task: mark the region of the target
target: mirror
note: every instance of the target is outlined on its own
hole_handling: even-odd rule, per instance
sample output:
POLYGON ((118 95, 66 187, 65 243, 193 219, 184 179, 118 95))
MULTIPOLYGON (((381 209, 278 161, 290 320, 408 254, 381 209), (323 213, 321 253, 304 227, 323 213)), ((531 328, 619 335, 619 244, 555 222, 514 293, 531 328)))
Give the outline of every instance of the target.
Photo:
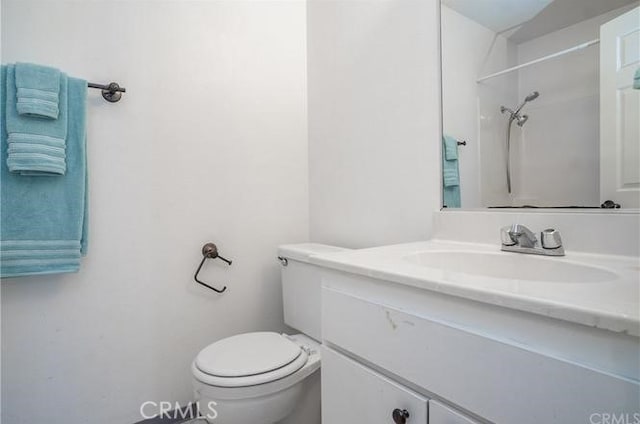
POLYGON ((634 90, 634 76, 640 75, 640 1, 634 0, 441 0, 443 155, 443 206, 447 208, 512 208, 516 207, 567 208, 640 208, 640 87, 634 90))

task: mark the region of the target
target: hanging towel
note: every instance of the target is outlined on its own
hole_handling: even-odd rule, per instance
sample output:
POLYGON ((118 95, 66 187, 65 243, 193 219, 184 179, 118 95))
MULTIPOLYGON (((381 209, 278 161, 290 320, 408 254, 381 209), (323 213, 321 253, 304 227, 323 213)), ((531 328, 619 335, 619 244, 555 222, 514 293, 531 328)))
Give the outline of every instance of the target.
MULTIPOLYGON (((0 276, 4 277, 71 272, 78 272, 81 258, 87 252, 87 179, 85 131, 86 125, 86 81, 68 77, 68 100, 69 110, 67 146, 67 174, 62 178, 47 178, 22 175, 10 172, 6 161, 0 159, 0 177, 2 181, 0 187, 2 212, 0 216, 0 276)), ((0 150, 2 157, 7 154, 7 133, 3 127, 0 132, 1 137, 0 150)), ((2 118, 6 116, 7 102, 7 91, 3 89, 1 95, 2 118)), ((2 66, 0 87, 6 87, 8 68, 2 66)))
POLYGON ((443 153, 442 157, 443 169, 443 202, 445 207, 452 208, 458 208, 461 206, 460 185, 459 176, 458 153, 458 149, 457 140, 451 136, 443 135, 443 153))
POLYGON ((445 160, 458 160, 458 146, 457 141, 455 138, 446 135, 443 136, 444 150, 445 160))
POLYGON ((60 74, 60 113, 57 120, 41 119, 20 115, 17 110, 16 99, 16 67, 12 65, 7 65, 6 89, 6 114, 6 123, 8 135, 8 147, 7 164, 10 172, 18 173, 23 175, 44 176, 64 175, 66 171, 66 150, 68 105, 67 94, 68 78, 65 74, 60 74))
POLYGON ((447 187, 459 186, 458 152, 457 139, 444 135, 443 140, 444 151, 443 158, 443 176, 444 186, 447 187))
POLYGON ((15 66, 15 81, 17 89, 17 110, 20 115, 52 119, 57 119, 59 114, 59 95, 61 76, 61 72, 57 69, 49 67, 27 63, 17 63, 15 66))

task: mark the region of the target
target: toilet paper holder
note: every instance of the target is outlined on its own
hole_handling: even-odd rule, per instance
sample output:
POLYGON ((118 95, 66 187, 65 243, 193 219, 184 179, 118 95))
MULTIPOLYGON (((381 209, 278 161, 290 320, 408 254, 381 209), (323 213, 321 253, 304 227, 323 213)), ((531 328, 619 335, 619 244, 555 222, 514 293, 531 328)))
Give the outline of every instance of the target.
POLYGON ((196 271, 194 276, 194 280, 199 284, 204 286, 218 293, 222 293, 228 288, 225 286, 221 289, 217 289, 198 279, 198 275, 204 264, 207 259, 219 259, 225 262, 230 266, 233 262, 219 255, 217 247, 214 243, 208 241, 202 248, 202 252, 203 258, 198 267, 196 271))

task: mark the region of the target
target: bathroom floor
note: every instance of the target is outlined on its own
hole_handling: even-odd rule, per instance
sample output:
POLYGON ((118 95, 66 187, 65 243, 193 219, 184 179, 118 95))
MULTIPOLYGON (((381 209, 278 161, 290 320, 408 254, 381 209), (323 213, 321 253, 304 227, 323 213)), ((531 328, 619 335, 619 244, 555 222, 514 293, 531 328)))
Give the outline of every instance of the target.
POLYGON ((135 424, 164 424, 162 423, 169 424, 207 424, 204 419, 183 419, 171 417, 172 418, 166 417, 157 417, 138 422, 135 424))

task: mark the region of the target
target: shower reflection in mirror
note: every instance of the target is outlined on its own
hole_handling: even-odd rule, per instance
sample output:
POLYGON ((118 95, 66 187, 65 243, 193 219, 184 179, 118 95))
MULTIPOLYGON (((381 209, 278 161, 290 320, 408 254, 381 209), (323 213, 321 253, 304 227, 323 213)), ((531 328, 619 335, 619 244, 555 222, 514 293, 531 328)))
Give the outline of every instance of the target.
POLYGON ((627 208, 640 208, 640 202, 640 90, 633 90, 633 74, 640 66, 640 30, 640 19, 633 19, 639 12, 639 0, 606 0, 569 4, 570 0, 547 0, 532 2, 511 2, 511 7, 500 14, 491 12, 504 3, 500 0, 441 0, 443 119, 443 198, 445 207, 482 208, 545 207, 598 208, 608 200, 627 208), (452 153, 446 138, 470 140, 465 148, 452 153), (456 157, 457 181, 451 179, 451 157, 456 157), (459 194, 459 201, 451 200, 452 183, 459 194))

